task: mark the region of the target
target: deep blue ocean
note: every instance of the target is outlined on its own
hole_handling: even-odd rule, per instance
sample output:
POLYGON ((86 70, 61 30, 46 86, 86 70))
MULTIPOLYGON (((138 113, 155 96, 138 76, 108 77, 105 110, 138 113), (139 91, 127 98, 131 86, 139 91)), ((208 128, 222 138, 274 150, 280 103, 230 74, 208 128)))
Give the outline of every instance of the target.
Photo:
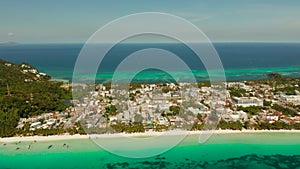
MULTIPOLYGON (((300 77, 300 43, 215 43, 214 46, 219 55, 225 70, 227 80, 241 80, 266 78, 268 72, 278 72, 285 76, 300 77)), ((26 62, 32 65, 56 79, 72 79, 72 74, 76 60, 84 44, 23 44, 25 45, 7 46, 0 46, 0 58, 12 62, 19 63, 26 62)), ((106 80, 110 78, 115 69, 122 60, 132 53, 139 50, 149 48, 159 48, 172 52, 181 58, 190 68, 196 75, 198 80, 207 80, 207 75, 202 63, 188 47, 182 44, 118 44, 109 51, 100 65, 97 77, 97 80, 102 81, 106 80)), ((142 76, 142 78, 148 79, 154 77, 153 72, 149 71, 147 78, 147 73, 142 76)))

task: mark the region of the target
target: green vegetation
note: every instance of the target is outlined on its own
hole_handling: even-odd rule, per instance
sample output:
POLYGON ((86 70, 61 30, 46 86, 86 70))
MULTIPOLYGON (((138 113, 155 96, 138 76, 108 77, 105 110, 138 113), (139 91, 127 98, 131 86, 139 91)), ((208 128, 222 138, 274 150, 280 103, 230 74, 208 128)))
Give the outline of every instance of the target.
POLYGON ((206 100, 201 100, 201 102, 200 100, 201 104, 205 105, 206 107, 210 108, 210 105, 206 104, 205 101, 206 100))
POLYGON ((211 87, 211 85, 210 81, 205 81, 197 83, 198 88, 205 87, 211 87))
POLYGON ((246 92, 247 94, 246 90, 239 88, 233 87, 228 88, 229 91, 231 96, 237 97, 241 97, 246 96, 246 92))
POLYGON ((262 109, 263 109, 263 107, 257 106, 252 106, 246 107, 238 106, 237 109, 238 111, 241 110, 251 115, 257 115, 257 112, 262 109))
POLYGON ((287 123, 279 121, 275 122, 270 124, 271 123, 262 123, 256 124, 252 127, 256 130, 278 130, 282 129, 289 130, 295 129, 296 130, 300 130, 300 123, 287 123))
MULTIPOLYGON (((299 85, 300 81, 300 79, 299 78, 295 78, 285 77, 278 73, 270 73, 266 75, 270 78, 267 79, 253 80, 250 81, 260 84, 264 84, 269 85, 276 88, 276 91, 278 91, 282 90, 282 87, 278 87, 282 85, 283 86, 289 85, 290 86, 299 85)), ((283 88, 285 88, 284 86, 283 88)), ((249 84, 249 81, 248 82, 249 84)), ((299 87, 298 88, 299 90, 299 87)))
MULTIPOLYGON (((217 129, 221 129, 226 130, 224 129, 237 130, 247 129, 262 130, 278 130, 282 129, 289 130, 295 129, 293 130, 300 130, 300 123, 287 123, 279 121, 273 123, 263 122, 256 123, 254 124, 247 121, 244 123, 239 122, 241 121, 227 121, 221 120, 218 124, 217 129)), ((201 124, 195 123, 191 129, 192 130, 202 130, 204 126, 204 124, 201 124)))
POLYGON ((272 73, 268 73, 267 76, 270 78, 274 79, 278 79, 282 78, 281 74, 274 72, 270 72, 272 73))
POLYGON ((0 137, 7 136, 13 136, 16 131, 16 129, 15 127, 17 126, 19 119, 19 118, 18 114, 17 109, 12 108, 7 111, 4 111, 0 110, 0 137))
POLYGON ((277 104, 274 104, 272 107, 272 109, 276 110, 283 113, 284 115, 291 116, 297 116, 297 113, 294 111, 288 108, 283 107, 277 104))
POLYGON ((289 86, 275 90, 278 92, 281 92, 286 94, 287 95, 296 95, 296 90, 299 90, 300 88, 298 87, 292 86, 289 86))
POLYGON ((92 134, 96 134, 113 133, 123 133, 121 132, 130 133, 141 132, 145 132, 145 128, 142 124, 138 123, 131 123, 127 124, 121 123, 115 123, 117 124, 112 124, 108 126, 105 128, 97 128, 99 127, 93 128, 87 128, 85 129, 86 133, 92 134))
POLYGON ((202 120, 202 116, 199 112, 197 115, 197 119, 201 121, 202 120))
POLYGON ((131 93, 129 94, 129 98, 131 101, 135 100, 135 96, 137 96, 133 93, 131 93))
POLYGON ((109 105, 105 107, 106 113, 113 116, 117 114, 118 114, 117 109, 115 105, 109 105))
POLYGON ((173 115, 178 115, 180 111, 180 107, 178 106, 171 106, 170 105, 169 110, 173 112, 173 115))
POLYGON ((285 104, 289 107, 293 108, 294 109, 299 112, 300 112, 300 103, 299 105, 295 105, 291 103, 289 103, 285 104))
POLYGON ((270 101, 263 100, 263 106, 271 106, 272 104, 272 102, 270 101))
POLYGON ((228 121, 221 120, 219 123, 217 128, 221 129, 225 129, 238 130, 242 130, 243 128, 243 124, 239 121, 232 121, 226 122, 228 121))
POLYGON ((131 82, 130 85, 130 90, 134 90, 140 88, 141 88, 141 87, 143 83, 135 82, 131 82))
POLYGON ((198 124, 200 123, 194 123, 191 129, 192 130, 202 130, 204 126, 204 123, 198 124))
POLYGON ((53 82, 49 81, 50 77, 40 75, 38 71, 34 73, 27 70, 37 70, 31 66, 27 64, 23 63, 19 65, 0 60, 0 128, 0 137, 9 136, 14 135, 16 131, 15 128, 20 117, 28 117, 41 114, 46 113, 53 111, 62 111, 67 107, 66 100, 71 98, 71 94, 70 90, 61 87, 62 83, 60 82, 53 82))
POLYGON ((118 123, 114 125, 111 125, 111 126, 115 131, 116 132, 118 133, 123 132, 128 133, 141 132, 145 132, 145 130, 144 126, 140 123, 127 124, 127 125, 122 123, 118 123))
POLYGON ((169 127, 165 125, 157 125, 159 124, 155 125, 155 129, 154 127, 155 131, 161 132, 159 131, 164 131, 169 129, 169 127))
POLYGON ((273 123, 264 122, 260 122, 256 124, 252 124, 248 121, 243 124, 242 123, 238 121, 234 122, 227 122, 223 120, 221 120, 218 125, 218 128, 221 129, 226 129, 239 130, 246 129, 265 130, 278 130, 282 129, 289 130, 293 129, 298 130, 300 129, 300 123, 287 123, 279 121, 277 121, 273 123))

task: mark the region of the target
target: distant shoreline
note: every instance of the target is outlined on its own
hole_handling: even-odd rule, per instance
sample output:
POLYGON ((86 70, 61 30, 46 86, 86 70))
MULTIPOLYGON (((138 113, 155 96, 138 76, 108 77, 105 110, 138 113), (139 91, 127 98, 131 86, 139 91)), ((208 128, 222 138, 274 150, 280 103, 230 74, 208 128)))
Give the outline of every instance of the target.
MULTIPOLYGON (((73 135, 66 135, 68 134, 63 135, 41 136, 28 136, 14 137, 10 137, 0 138, 0 142, 2 143, 23 142, 27 142, 40 141, 44 142, 53 141, 68 140, 72 140, 100 138, 110 138, 131 137, 146 137, 157 136, 166 134, 167 135, 180 135, 184 134, 189 135, 198 135, 208 133, 205 131, 172 131, 170 132, 156 132, 134 133, 129 134, 125 133, 116 133, 110 134, 88 135, 81 135, 77 134, 73 135)), ((215 130, 214 132, 213 130, 213 135, 218 134, 245 134, 250 133, 248 134, 267 133, 296 133, 300 134, 300 130, 215 130)))

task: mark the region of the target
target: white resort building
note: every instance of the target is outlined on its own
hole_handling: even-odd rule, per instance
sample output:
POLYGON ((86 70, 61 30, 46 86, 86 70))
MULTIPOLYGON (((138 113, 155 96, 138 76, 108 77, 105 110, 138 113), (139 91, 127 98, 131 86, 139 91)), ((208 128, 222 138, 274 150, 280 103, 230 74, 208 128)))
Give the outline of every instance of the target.
POLYGON ((233 100, 236 102, 237 106, 247 107, 252 106, 263 106, 263 101, 255 97, 233 97, 233 100))

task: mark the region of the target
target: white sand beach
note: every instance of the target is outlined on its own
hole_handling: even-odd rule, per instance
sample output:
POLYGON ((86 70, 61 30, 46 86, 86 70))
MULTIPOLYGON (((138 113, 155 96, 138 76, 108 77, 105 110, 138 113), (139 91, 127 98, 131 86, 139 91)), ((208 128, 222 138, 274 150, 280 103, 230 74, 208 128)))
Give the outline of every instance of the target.
POLYGON ((95 138, 107 138, 128 137, 147 137, 165 135, 196 135, 204 133, 215 134, 232 134, 259 133, 300 133, 300 130, 240 130, 226 130, 204 131, 182 131, 178 130, 180 131, 159 132, 155 132, 135 133, 130 133, 132 134, 124 133, 105 134, 91 135, 78 135, 80 134, 70 135, 66 134, 64 135, 42 136, 28 136, 14 137, 10 137, 0 138, 0 142, 7 143, 13 142, 17 142, 21 141, 22 142, 43 141, 49 141, 70 140, 86 139, 95 138))

